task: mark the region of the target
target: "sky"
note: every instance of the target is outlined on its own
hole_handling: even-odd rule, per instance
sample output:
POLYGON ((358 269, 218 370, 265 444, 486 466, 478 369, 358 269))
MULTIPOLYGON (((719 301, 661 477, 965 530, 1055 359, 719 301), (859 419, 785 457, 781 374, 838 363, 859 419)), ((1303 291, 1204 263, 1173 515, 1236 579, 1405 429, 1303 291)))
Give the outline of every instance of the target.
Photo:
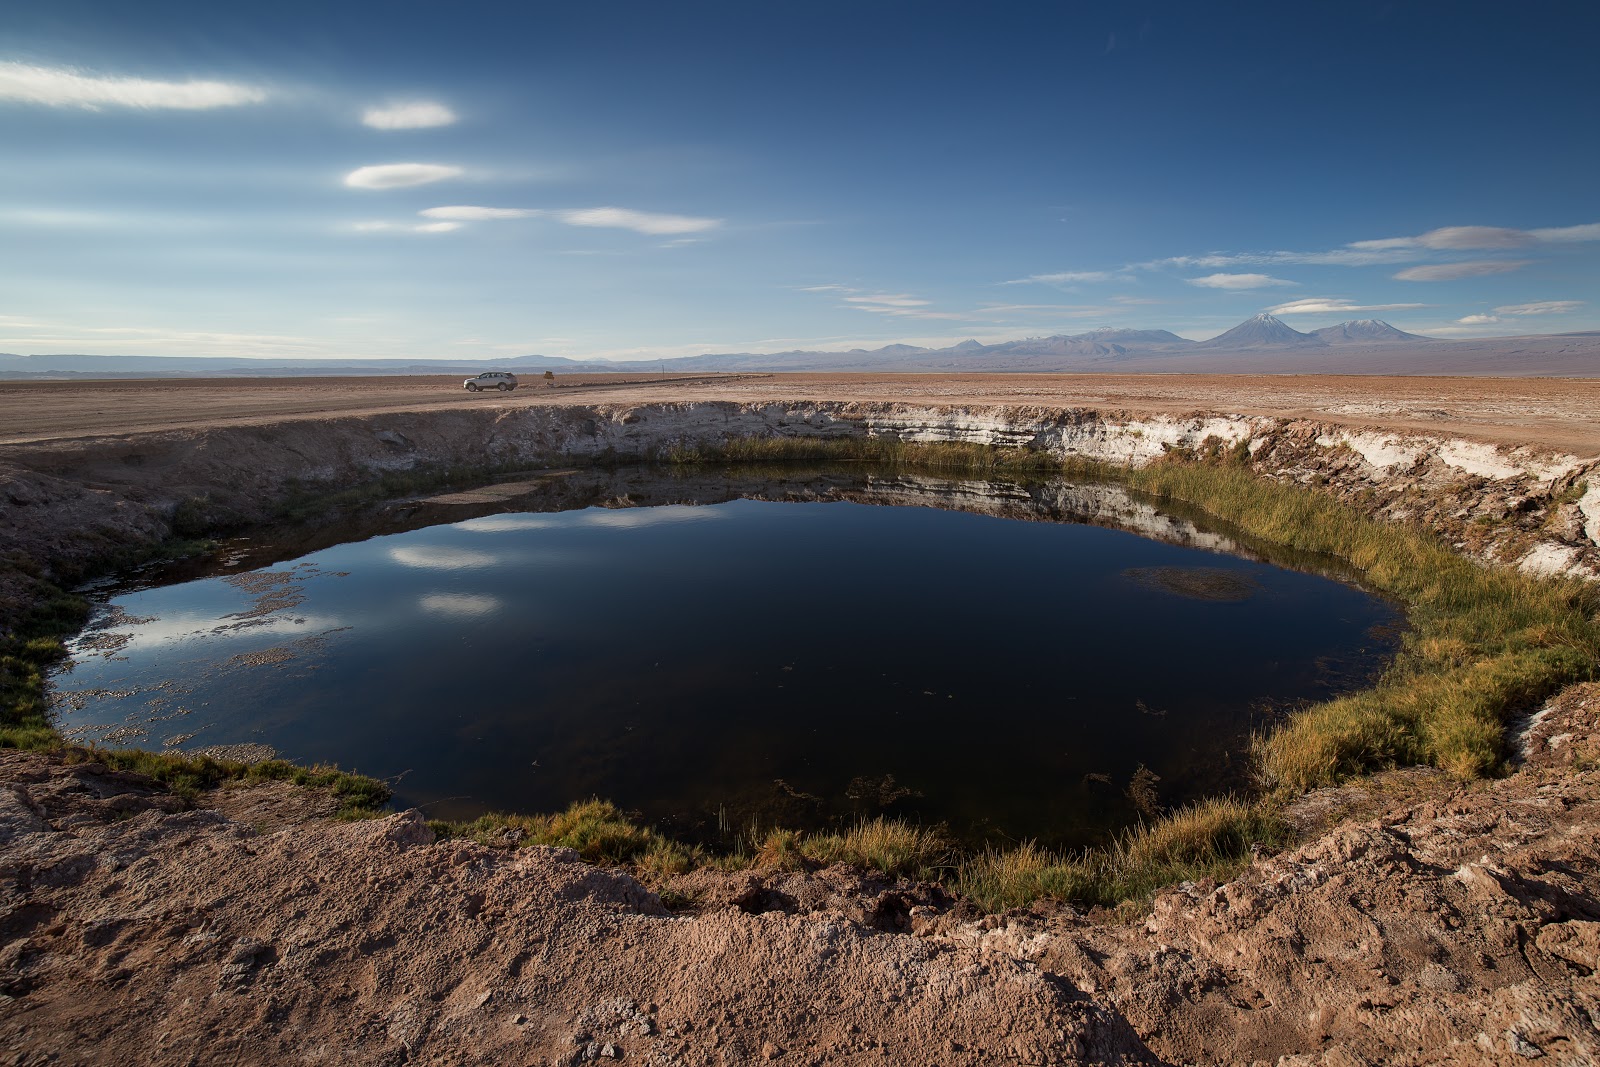
POLYGON ((1206 339, 1264 310, 1303 331, 1363 317, 1443 338, 1600 330, 1600 5, 1586 2, 1097 3, 653 2, 191 2, 54 0, 0 6, 0 352, 499 360, 529 354, 611 359, 1004 340, 1126 326, 1206 339))

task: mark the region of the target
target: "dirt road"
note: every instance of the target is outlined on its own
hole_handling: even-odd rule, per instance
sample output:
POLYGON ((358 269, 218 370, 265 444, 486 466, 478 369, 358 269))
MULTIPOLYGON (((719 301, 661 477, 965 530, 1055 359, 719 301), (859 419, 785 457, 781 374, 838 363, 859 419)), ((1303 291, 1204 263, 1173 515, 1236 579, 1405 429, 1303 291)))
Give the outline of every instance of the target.
POLYGON ((486 407, 515 408, 550 404, 794 400, 889 401, 952 406, 1084 407, 1165 412, 1212 411, 1293 418, 1555 449, 1587 457, 1600 454, 1600 379, 1433 378, 1352 376, 929 374, 811 374, 719 375, 577 375, 560 377, 553 388, 534 377, 513 394, 466 394, 455 377, 398 377, 0 382, 0 445, 221 425, 257 424, 341 415, 486 407))

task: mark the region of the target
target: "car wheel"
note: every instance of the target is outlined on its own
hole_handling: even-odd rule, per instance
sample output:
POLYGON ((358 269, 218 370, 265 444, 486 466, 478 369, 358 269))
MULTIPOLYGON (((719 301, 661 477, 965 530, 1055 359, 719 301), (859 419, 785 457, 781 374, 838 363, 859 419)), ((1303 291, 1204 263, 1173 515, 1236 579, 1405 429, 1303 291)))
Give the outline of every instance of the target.
POLYGON ((465 388, 470 392, 475 392, 479 391, 479 387, 475 384, 469 383, 465 388))
POLYGON ((502 392, 508 392, 511 387, 507 384, 502 382, 498 385, 498 389, 502 392))

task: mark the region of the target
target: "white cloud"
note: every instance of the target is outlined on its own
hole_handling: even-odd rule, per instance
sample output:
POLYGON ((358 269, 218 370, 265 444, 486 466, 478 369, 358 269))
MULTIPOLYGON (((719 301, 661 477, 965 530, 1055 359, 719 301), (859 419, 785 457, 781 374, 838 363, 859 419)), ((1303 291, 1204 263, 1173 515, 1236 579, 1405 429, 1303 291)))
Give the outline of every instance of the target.
POLYGON ((412 101, 381 107, 369 108, 363 113, 362 122, 369 127, 386 130, 430 128, 454 124, 458 117, 446 106, 430 101, 412 101))
POLYGON ((1360 305, 1346 299, 1338 298, 1307 298, 1290 302, 1267 309, 1271 313, 1277 315, 1322 314, 1338 314, 1350 312, 1368 312, 1415 309, 1430 306, 1422 303, 1397 303, 1374 305, 1360 305))
POLYGON ((1245 290, 1276 286, 1286 286, 1298 284, 1292 281, 1274 278, 1265 274, 1253 273, 1237 274, 1218 273, 1202 277, 1185 279, 1189 284, 1202 287, 1229 290, 1245 290))
POLYGON ((1494 309, 1499 314, 1518 316, 1532 316, 1550 314, 1564 314, 1575 310, 1584 305, 1586 301, 1574 300, 1564 300, 1562 301, 1547 301, 1501 306, 1494 309))
POLYGON ((967 320, 973 316, 960 313, 925 310, 932 302, 906 294, 893 294, 879 293, 845 297, 845 306, 853 309, 895 317, 904 317, 934 320, 967 320))
POLYGON ((1600 241, 1600 223, 1595 223, 1568 227, 1535 229, 1528 232, 1542 241, 1563 243, 1586 241, 1600 241))
POLYGON ((269 93, 257 87, 217 81, 166 82, 140 78, 95 76, 64 68, 48 68, 12 62, 0 62, 0 100, 94 110, 107 106, 146 109, 202 110, 258 103, 267 99, 269 93))
POLYGON ((424 223, 399 223, 382 220, 368 220, 348 224, 345 229, 358 233, 394 232, 401 233, 436 233, 451 232, 461 228, 461 223, 453 221, 443 221, 424 223))
POLYGON ((566 211, 559 214, 562 221, 572 226, 627 229, 650 235, 670 235, 702 232, 720 227, 721 219, 650 213, 615 207, 601 207, 566 211))
POLYGON ((1412 249, 1418 247, 1418 239, 1411 237, 1377 239, 1351 242, 1346 246, 1353 249, 1377 251, 1400 249, 1412 249))
POLYGON ((1497 316, 1485 314, 1474 314, 1460 318, 1455 322, 1465 325, 1481 325, 1497 323, 1501 321, 1497 316))
POLYGON ((1554 242, 1563 243, 1600 240, 1600 223, 1567 227, 1526 230, 1483 226, 1459 226, 1438 228, 1417 236, 1353 242, 1348 247, 1353 249, 1376 250, 1399 249, 1460 250, 1499 250, 1519 248, 1540 242, 1554 242))
POLYGON ((865 306, 857 306, 862 310, 882 313, 891 316, 935 320, 967 321, 975 317, 964 313, 928 311, 865 306))
POLYGON ((919 299, 906 294, 878 294, 874 295, 850 296, 843 298, 848 302, 861 304, 882 305, 889 307, 918 307, 930 305, 930 301, 919 299))
POLYGON ((1517 270, 1527 265, 1531 261, 1523 260, 1501 260, 1497 261, 1480 261, 1418 266, 1399 271, 1393 277, 1398 280, 1415 281, 1447 281, 1505 273, 1517 270))
POLYGON ((10 329, 30 331, 25 335, 0 337, 0 344, 51 345, 68 352, 98 351, 111 344, 119 348, 153 348, 166 354, 234 354, 256 356, 275 356, 307 354, 315 350, 320 341, 304 336, 184 330, 160 327, 126 326, 85 326, 0 318, 0 326, 10 329))
POLYGON ((1052 317, 1093 317, 1115 313, 1117 309, 1106 306, 1067 305, 1053 304, 1011 304, 985 303, 982 310, 992 314, 1011 312, 1050 312, 1052 317))
POLYGON ((460 205, 436 207, 422 210, 419 214, 426 218, 460 221, 477 221, 501 219, 514 219, 535 217, 543 213, 535 209, 505 208, 460 205))
POLYGON ((1274 265, 1283 264, 1306 265, 1364 266, 1379 265, 1410 261, 1418 257, 1416 251, 1408 248, 1376 248, 1364 249, 1348 247, 1319 252, 1275 251, 1233 253, 1212 253, 1202 256, 1179 256, 1136 265, 1144 269, 1163 267, 1194 268, 1221 268, 1245 265, 1274 265))
POLYGON ((1417 240, 1426 248, 1438 250, 1463 250, 1508 249, 1524 246, 1533 240, 1531 235, 1517 230, 1497 227, 1475 226, 1459 226, 1435 229, 1420 236, 1417 240))
POLYGON ((346 187, 379 190, 417 186, 457 177, 463 173, 463 168, 450 165, 415 163, 394 164, 365 166, 352 171, 344 177, 346 187))
POLYGON ((1078 271, 1076 272, 1062 272, 1032 275, 1022 278, 1007 281, 1001 284, 1027 284, 1031 283, 1059 285, 1108 281, 1114 277, 1113 272, 1099 271, 1078 271))

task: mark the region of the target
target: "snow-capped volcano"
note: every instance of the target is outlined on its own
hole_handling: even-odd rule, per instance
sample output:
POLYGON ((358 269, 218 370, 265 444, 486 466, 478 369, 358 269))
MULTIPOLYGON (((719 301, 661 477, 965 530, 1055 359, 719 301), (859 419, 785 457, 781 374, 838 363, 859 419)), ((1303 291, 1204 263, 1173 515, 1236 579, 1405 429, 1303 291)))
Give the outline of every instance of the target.
POLYGON ((1195 346, 1198 349, 1226 349, 1230 350, 1266 347, 1324 347, 1327 343, 1324 339, 1310 334, 1300 333, 1269 313, 1261 313, 1220 335, 1195 346))
POLYGON ((1381 320, 1370 319, 1348 321, 1313 331, 1311 335, 1331 344, 1362 343, 1375 343, 1432 340, 1426 337, 1402 331, 1381 320))

